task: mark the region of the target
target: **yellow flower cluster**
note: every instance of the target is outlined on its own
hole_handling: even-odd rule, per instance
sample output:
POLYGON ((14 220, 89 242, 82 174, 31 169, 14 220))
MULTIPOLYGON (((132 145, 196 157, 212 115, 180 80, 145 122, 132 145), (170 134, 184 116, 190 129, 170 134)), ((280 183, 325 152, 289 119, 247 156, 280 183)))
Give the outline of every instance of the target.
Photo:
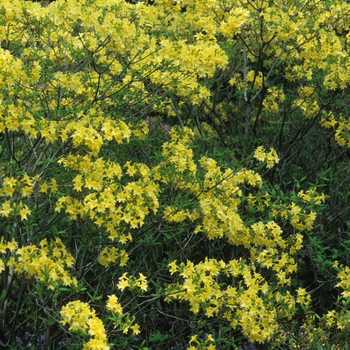
POLYGON ((298 196, 300 197, 307 202, 317 204, 321 204, 325 202, 325 196, 323 193, 319 194, 316 190, 316 188, 314 188, 304 191, 303 190, 299 191, 298 196))
POLYGON ((95 310, 91 310, 90 306, 86 303, 79 300, 74 300, 63 306, 60 313, 62 318, 61 323, 65 324, 69 324, 69 329, 73 331, 80 331, 87 334, 92 337, 88 342, 84 344, 83 349, 86 350, 106 350, 110 349, 107 342, 107 337, 105 329, 102 320, 96 316, 95 310))
POLYGON ((307 86, 303 86, 298 89, 299 98, 297 99, 293 102, 293 106, 296 108, 300 108, 302 111, 304 116, 308 118, 314 117, 319 112, 320 108, 317 101, 314 96, 313 96, 315 92, 315 88, 313 87, 307 86))
POLYGON ((242 27, 246 26, 249 20, 249 12, 248 10, 241 7, 234 7, 229 13, 225 20, 221 22, 220 29, 221 33, 225 36, 230 38, 237 34, 241 32, 242 28, 242 27))
MULTIPOLYGON (((110 160, 106 161, 102 158, 93 159, 88 156, 71 155, 62 160, 64 167, 78 172, 73 181, 73 188, 78 195, 60 197, 56 206, 56 211, 64 210, 72 219, 76 219, 80 216, 91 219, 96 225, 105 229, 111 240, 124 244, 132 239, 130 232, 126 233, 126 230, 138 228, 143 225, 146 217, 150 212, 156 213, 159 206, 157 195, 160 187, 152 179, 149 167, 142 163, 136 163, 126 162, 123 168, 117 163, 110 160), (121 184, 123 177, 131 180, 125 185, 121 184)), ((106 264, 108 260, 112 262, 118 250, 104 250, 100 258, 106 264)), ((123 260, 128 259, 125 251, 123 260)))
MULTIPOLYGON (((202 310, 206 317, 211 317, 221 315, 234 328, 239 327, 245 336, 252 341, 263 342, 272 338, 279 333, 283 333, 278 320, 285 318, 290 319, 294 314, 297 303, 307 306, 310 301, 310 295, 300 287, 294 297, 288 290, 278 288, 270 281, 266 280, 253 263, 242 259, 232 260, 227 263, 221 260, 207 259, 203 262, 194 265, 191 261, 177 265, 176 260, 169 265, 171 274, 178 273, 182 278, 183 282, 170 285, 167 289, 168 295, 166 299, 168 301, 175 299, 188 302, 193 313, 197 314, 202 310), (223 283, 226 277, 232 283, 223 283)), ((286 276, 295 270, 296 263, 285 253, 279 260, 271 261, 278 280, 277 284, 284 285, 286 276)), ((266 267, 266 260, 260 264, 266 267)))
POLYGON ((350 328, 348 305, 348 299, 350 296, 350 267, 343 265, 339 265, 338 261, 334 261, 333 267, 337 270, 338 274, 337 276, 339 281, 335 286, 342 289, 341 295, 337 301, 337 308, 329 311, 324 317, 327 327, 331 328, 335 326, 339 329, 342 330, 348 331, 350 328))
POLYGON ((339 266, 337 262, 335 262, 335 265, 338 269, 339 270, 338 275, 338 279, 340 279, 340 281, 337 285, 336 283, 336 287, 341 287, 344 291, 340 294, 342 294, 344 298, 348 298, 350 295, 350 267, 342 265, 339 266))
POLYGON ((0 274, 5 270, 7 263, 6 265, 5 257, 7 252, 13 253, 17 250, 18 246, 17 242, 14 240, 6 242, 4 239, 4 237, 1 237, 0 242, 0 251, 1 255, 0 264, 0 274))
POLYGON ((21 220, 27 220, 32 213, 31 207, 33 203, 31 199, 31 196, 50 191, 51 193, 57 190, 57 184, 55 179, 53 179, 48 183, 42 180, 38 174, 32 177, 25 173, 20 176, 5 177, 2 179, 2 183, 0 189, 1 196, 3 200, 0 207, 0 216, 7 217, 20 216, 21 220), (20 200, 21 197, 24 201, 20 200))
POLYGON ((118 315, 122 315, 123 313, 123 309, 121 305, 118 300, 118 298, 117 296, 113 294, 108 296, 108 301, 106 305, 106 306, 108 310, 113 312, 118 315))
POLYGON ((125 288, 129 288, 131 289, 138 288, 142 291, 147 291, 148 287, 146 277, 141 273, 139 273, 139 277, 138 279, 134 276, 128 277, 127 274, 129 273, 125 273, 119 278, 119 282, 117 286, 119 290, 124 291, 125 288))
POLYGON ((254 70, 249 70, 246 74, 246 78, 245 78, 247 82, 251 83, 251 89, 259 89, 262 85, 263 87, 263 73, 259 71, 257 72, 254 70))
MULTIPOLYGON (((17 248, 17 244, 13 241, 6 244, 2 237, 0 244, 0 252, 5 253, 6 249, 9 249, 12 253, 7 262, 8 267, 14 266, 14 272, 19 275, 23 275, 30 278, 34 278, 39 281, 44 282, 48 289, 56 289, 61 285, 67 286, 72 285, 76 285, 77 281, 75 277, 71 277, 66 269, 73 266, 74 260, 72 254, 68 253, 62 241, 58 238, 54 241, 49 242, 45 239, 40 242, 40 247, 32 245, 25 246, 21 248, 17 248)), ((3 260, 0 260, 0 271, 4 270, 5 265, 3 260)))
POLYGON ((345 118, 344 116, 341 116, 337 122, 337 124, 334 120, 332 123, 332 126, 336 124, 337 126, 335 134, 335 138, 337 142, 340 146, 345 146, 350 147, 350 122, 349 118, 345 118))
POLYGON ((115 263, 118 258, 119 260, 119 265, 121 266, 125 266, 127 262, 129 257, 127 253, 124 249, 121 250, 115 247, 105 247, 100 253, 98 259, 98 261, 102 266, 107 267, 112 263, 115 263))
POLYGON ((194 133, 190 128, 186 127, 181 129, 173 128, 170 131, 171 141, 163 143, 162 149, 162 154, 165 160, 155 167, 154 168, 156 180, 166 183, 169 181, 169 176, 174 181, 179 188, 189 186, 188 181, 185 180, 190 177, 195 178, 197 167, 193 158, 193 151, 191 147, 193 145, 194 133))
POLYGON ((172 141, 166 143, 163 149, 164 160, 155 168, 157 172, 155 178, 164 183, 173 184, 177 189, 193 195, 192 205, 195 209, 183 208, 175 205, 167 206, 164 211, 164 218, 170 222, 182 222, 187 219, 193 222, 198 222, 194 233, 204 232, 209 239, 225 237, 229 243, 242 244, 247 246, 251 244, 244 228, 243 221, 237 211, 241 203, 242 191, 241 187, 245 185, 260 187, 262 183, 260 175, 251 170, 245 169, 234 171, 230 169, 222 170, 213 158, 203 157, 197 163, 193 158, 191 147, 193 133, 187 127, 180 133, 172 129, 172 141))
POLYGON ((136 335, 140 333, 140 329, 139 325, 135 322, 135 317, 130 317, 128 313, 123 313, 123 309, 116 295, 113 294, 108 296, 108 300, 106 305, 107 309, 115 314, 114 320, 114 324, 122 329, 123 333, 125 334, 130 330, 132 331, 134 335, 136 335))
POLYGON ((213 334, 206 334, 205 339, 201 339, 196 335, 192 336, 189 342, 190 346, 186 349, 189 350, 216 350, 215 341, 212 335, 213 334))
POLYGON ((275 113, 279 111, 280 105, 285 99, 285 95, 282 89, 274 86, 272 87, 267 89, 267 94, 264 99, 263 103, 264 109, 264 113, 268 114, 270 115, 272 111, 273 112, 275 113))
POLYGON ((321 125, 326 128, 332 128, 336 126, 337 125, 337 121, 336 120, 333 112, 329 111, 330 112, 326 111, 323 110, 321 113, 322 118, 321 121, 321 125))
POLYGON ((308 213, 307 213, 299 206, 294 203, 292 203, 289 208, 288 210, 288 214, 290 217, 290 222, 294 228, 301 231, 302 230, 311 231, 313 228, 314 222, 316 218, 316 213, 312 211, 308 213))
MULTIPOLYGON (((310 232, 313 228, 316 217, 316 212, 312 210, 308 210, 303 206, 298 205, 294 201, 289 204, 281 203, 277 205, 273 204, 272 215, 276 218, 279 216, 284 219, 288 218, 290 223, 296 230, 301 231, 305 230, 310 232)), ((323 194, 318 195, 316 191, 314 193, 314 189, 305 191, 307 192, 305 194, 303 190, 299 192, 298 196, 308 203, 313 204, 320 205, 324 199, 323 194), (307 200, 311 194, 317 197, 317 202, 312 200, 313 199, 307 200)), ((301 247, 301 242, 297 246, 301 247)))
MULTIPOLYGON (((173 182, 177 188, 187 193, 192 193, 198 202, 196 209, 183 208, 173 205, 165 208, 164 217, 170 222, 180 222, 187 220, 198 222, 195 233, 204 232, 209 239, 224 238, 231 244, 244 246, 249 252, 250 260, 232 260, 228 262, 207 259, 197 264, 190 261, 178 264, 175 260, 168 266, 171 275, 178 274, 182 280, 168 287, 167 302, 176 299, 188 302, 193 313, 203 312, 207 317, 218 317, 222 315, 233 328, 239 327, 245 336, 252 341, 263 342, 283 333, 278 320, 282 318, 290 319, 294 315, 297 303, 307 307, 311 301, 310 296, 304 289, 300 288, 293 293, 287 289, 291 284, 291 275, 296 272, 297 264, 293 255, 302 248, 303 236, 299 233, 289 237, 284 237, 281 227, 274 221, 263 222, 259 221, 247 227, 239 215, 239 205, 243 202, 242 193, 245 184, 259 189, 262 183, 260 176, 252 171, 243 169, 235 172, 231 169, 224 170, 211 158, 203 157, 196 163, 186 149, 192 140, 175 133, 171 142, 167 144, 167 149, 176 148, 182 145, 182 153, 176 153, 176 157, 172 158, 173 163, 180 164, 182 156, 186 165, 190 159, 193 171, 188 171, 179 179, 172 173, 161 172, 163 181, 173 182), (226 279, 231 279, 233 283, 220 283, 226 279)), ((307 213, 293 202, 290 205, 282 205, 274 212, 276 216, 289 217, 293 226, 299 230, 312 228, 316 213, 307 213)), ((269 194, 249 194, 247 201, 253 207, 261 206, 264 211, 269 205, 269 194)), ((258 148, 255 157, 264 161, 268 156, 271 164, 279 160, 273 149, 269 154, 262 148, 258 148)), ((316 198, 315 204, 320 204, 324 198, 315 191, 311 190, 305 193, 316 198)))
POLYGON ((272 168, 275 164, 279 163, 279 159, 276 151, 272 148, 271 148, 269 152, 266 151, 263 146, 258 146, 260 147, 257 147, 254 153, 254 158, 255 158, 261 162, 266 162, 267 169, 268 168, 272 168))

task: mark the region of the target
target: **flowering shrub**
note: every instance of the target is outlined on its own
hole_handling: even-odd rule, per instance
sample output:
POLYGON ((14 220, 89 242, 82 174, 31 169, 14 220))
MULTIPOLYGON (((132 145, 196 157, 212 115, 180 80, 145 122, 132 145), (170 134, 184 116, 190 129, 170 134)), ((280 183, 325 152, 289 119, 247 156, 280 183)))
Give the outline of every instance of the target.
POLYGON ((131 2, 120 0, 53 1, 49 3, 0 0, 0 220, 2 231, 0 238, 0 348, 57 348, 67 346, 71 349, 156 348, 220 349, 264 345, 273 348, 280 346, 309 347, 320 341, 324 346, 344 346, 348 324, 348 283, 346 214, 348 186, 346 148, 349 144, 348 108, 349 58, 347 47, 350 5, 342 1, 239 1, 163 0, 131 2), (325 303, 316 290, 332 291, 334 298, 325 303), (334 286, 344 290, 339 297, 334 286))

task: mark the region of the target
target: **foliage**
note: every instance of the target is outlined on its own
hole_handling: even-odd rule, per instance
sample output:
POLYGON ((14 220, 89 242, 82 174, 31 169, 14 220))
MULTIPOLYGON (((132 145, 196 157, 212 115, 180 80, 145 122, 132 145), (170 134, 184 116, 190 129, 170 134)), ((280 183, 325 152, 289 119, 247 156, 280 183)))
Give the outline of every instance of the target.
POLYGON ((38 2, 0 0, 0 192, 0 277, 0 344, 1 348, 70 349, 151 349, 310 348, 345 348, 348 343, 350 281, 348 255, 350 246, 347 202, 350 134, 348 103, 350 58, 347 47, 350 21, 350 5, 342 1, 216 0, 148 1, 100 0, 38 2))

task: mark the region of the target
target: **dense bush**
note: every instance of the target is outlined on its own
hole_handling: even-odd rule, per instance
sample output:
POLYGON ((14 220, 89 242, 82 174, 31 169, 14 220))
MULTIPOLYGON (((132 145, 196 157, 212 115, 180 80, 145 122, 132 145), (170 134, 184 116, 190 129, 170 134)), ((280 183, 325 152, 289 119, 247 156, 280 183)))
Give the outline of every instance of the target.
POLYGON ((348 253, 350 246, 348 213, 350 124, 348 116, 350 61, 347 46, 350 21, 350 5, 342 1, 269 1, 221 0, 147 1, 101 0, 40 2, 0 0, 0 175, 0 223, 2 230, 0 241, 0 347, 7 349, 161 349, 346 348, 348 340, 350 288, 348 253))

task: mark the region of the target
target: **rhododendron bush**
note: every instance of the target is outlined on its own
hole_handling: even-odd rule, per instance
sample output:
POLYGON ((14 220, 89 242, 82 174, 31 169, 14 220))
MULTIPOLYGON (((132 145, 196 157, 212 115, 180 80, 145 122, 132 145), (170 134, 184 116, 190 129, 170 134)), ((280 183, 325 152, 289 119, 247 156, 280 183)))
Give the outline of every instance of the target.
POLYGON ((157 0, 129 2, 122 0, 55 1, 48 3, 0 0, 0 228, 0 347, 6 349, 134 349, 329 348, 344 348, 348 342, 350 286, 348 256, 350 245, 347 205, 350 133, 349 106, 350 57, 348 53, 350 5, 342 1, 157 0))

